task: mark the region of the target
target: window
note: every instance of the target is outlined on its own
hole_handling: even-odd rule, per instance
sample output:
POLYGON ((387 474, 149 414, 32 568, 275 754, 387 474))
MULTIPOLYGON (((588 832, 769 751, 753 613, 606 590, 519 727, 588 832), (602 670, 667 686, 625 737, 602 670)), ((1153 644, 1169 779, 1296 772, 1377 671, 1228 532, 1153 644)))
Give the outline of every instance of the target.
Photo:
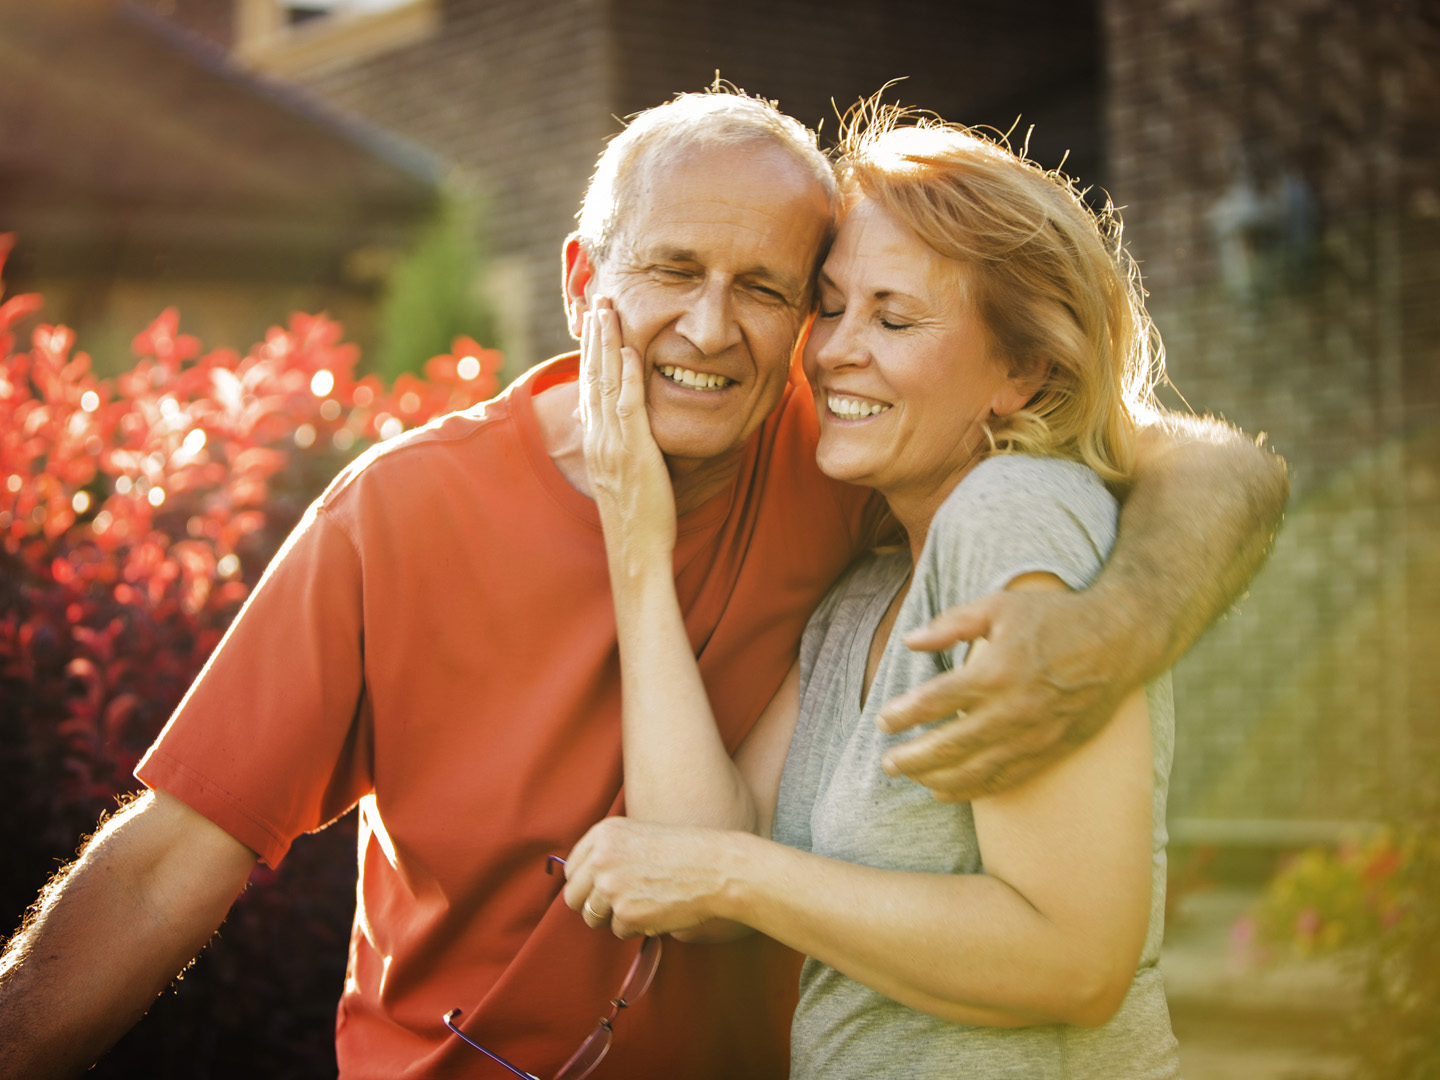
POLYGON ((440 24, 440 0, 239 0, 237 7, 236 55, 241 61, 259 69, 286 75, 300 75, 320 69, 357 62, 370 56, 424 41, 436 33, 440 24))

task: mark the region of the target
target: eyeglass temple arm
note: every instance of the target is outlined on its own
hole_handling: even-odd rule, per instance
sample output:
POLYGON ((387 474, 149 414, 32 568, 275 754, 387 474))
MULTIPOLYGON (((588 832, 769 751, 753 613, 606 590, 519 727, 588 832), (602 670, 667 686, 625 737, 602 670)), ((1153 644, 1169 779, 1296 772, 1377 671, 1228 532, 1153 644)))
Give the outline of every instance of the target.
POLYGON ((452 1010, 443 1017, 446 1027, 470 1046, 484 1054, 516 1075, 527 1080, 540 1080, 540 1078, 517 1067, 499 1055, 471 1039, 460 1030, 454 1022, 461 1014, 461 1010, 457 1008, 452 1010))

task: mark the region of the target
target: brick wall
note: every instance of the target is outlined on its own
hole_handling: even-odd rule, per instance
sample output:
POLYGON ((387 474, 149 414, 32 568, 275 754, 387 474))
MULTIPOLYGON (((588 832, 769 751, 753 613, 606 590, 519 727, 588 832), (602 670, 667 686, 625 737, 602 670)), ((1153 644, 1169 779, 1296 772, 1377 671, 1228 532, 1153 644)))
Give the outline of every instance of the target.
POLYGON ((446 0, 441 31, 433 39, 346 66, 335 66, 303 76, 300 81, 340 109, 352 112, 440 153, 478 190, 487 209, 487 248, 495 256, 494 293, 502 303, 501 321, 513 359, 527 365, 568 346, 560 305, 560 251, 596 156, 611 128, 606 5, 595 0, 446 0))
POLYGON ((692 0, 683 5, 651 0, 444 0, 441 31, 431 40, 346 65, 327 65, 298 79, 329 102, 416 141, 461 167, 487 198, 490 250, 498 265, 494 283, 509 308, 504 346, 519 367, 571 346, 559 308, 559 250, 604 139, 619 130, 621 117, 708 84, 717 72, 753 93, 773 98, 804 122, 836 128, 831 97, 843 107, 897 76, 909 76, 893 96, 967 122, 1007 127, 1021 114, 1038 128, 1032 151, 1050 165, 1072 151, 1071 167, 1093 181, 1099 169, 1099 23, 1092 6, 1057 0, 1026 0, 1006 5, 962 5, 943 0, 904 0, 884 8, 863 2, 692 0))
POLYGON ((1440 28, 1432 9, 1404 0, 1105 0, 1111 178, 1132 250, 1141 260, 1175 384, 1195 411, 1221 414, 1251 432, 1265 431, 1294 468, 1292 505, 1275 553, 1241 610, 1213 630, 1176 670, 1179 732, 1171 817, 1287 821, 1364 820, 1406 811, 1421 790, 1422 752, 1435 738, 1440 574, 1440 344, 1435 286, 1440 283, 1440 28))

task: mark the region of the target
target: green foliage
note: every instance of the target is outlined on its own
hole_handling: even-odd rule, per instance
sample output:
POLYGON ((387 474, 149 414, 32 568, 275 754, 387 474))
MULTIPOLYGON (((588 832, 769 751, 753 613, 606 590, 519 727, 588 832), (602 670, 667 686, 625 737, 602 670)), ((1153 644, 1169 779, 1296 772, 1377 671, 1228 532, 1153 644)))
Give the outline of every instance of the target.
POLYGON ((411 253, 392 271, 380 319, 380 341, 372 369, 391 381, 404 372, 418 372, 425 359, 447 351, 453 339, 462 335, 485 341, 494 340, 495 320, 478 288, 485 262, 479 237, 480 205, 476 196, 452 190, 444 197, 434 218, 422 231, 411 253))

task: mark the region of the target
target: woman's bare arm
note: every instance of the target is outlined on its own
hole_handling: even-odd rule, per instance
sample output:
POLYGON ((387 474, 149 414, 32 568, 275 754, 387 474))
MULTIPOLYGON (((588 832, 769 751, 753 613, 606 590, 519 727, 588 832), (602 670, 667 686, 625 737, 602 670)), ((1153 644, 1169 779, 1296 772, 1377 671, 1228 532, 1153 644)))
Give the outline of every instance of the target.
POLYGON ((621 936, 695 931, 723 919, 752 927, 911 1007, 960 1023, 1011 1026, 1058 1022, 1101 1024, 1117 1009, 1133 979, 1149 913, 1150 799, 1149 733, 1143 694, 1138 692, 1100 734, 1055 767, 1008 793, 976 803, 976 819, 988 872, 968 875, 908 873, 875 869, 788 848, 746 833, 660 825, 612 817, 594 827, 571 854, 565 900, 578 910, 587 901, 611 913, 611 930, 621 936))
MULTIPOLYGON (((1149 719, 1143 689, 1134 691, 1099 734, 1051 768, 1004 793, 974 802, 975 825, 986 873, 965 875, 909 873, 874 869, 787 848, 746 834, 609 819, 593 828, 572 852, 565 900, 577 909, 588 901, 612 913, 611 927, 618 935, 691 931, 719 918, 751 926, 909 1006, 957 1022, 1001 1027, 1045 1023, 1100 1024, 1113 1015, 1131 984, 1147 929, 1150 909, 1153 783, 1149 719)), ((1018 591, 1064 589, 1052 575, 1027 575, 1011 585, 1018 591)))
POLYGON ((582 342, 581 405, 587 471, 604 527, 618 633, 623 694, 622 721, 627 816, 635 819, 739 829, 767 835, 780 773, 794 720, 795 678, 793 673, 756 725, 737 758, 750 774, 744 776, 721 739, 686 631, 674 584, 675 502, 663 458, 648 429, 640 357, 632 350, 622 349, 615 311, 601 298, 586 319, 582 342))

